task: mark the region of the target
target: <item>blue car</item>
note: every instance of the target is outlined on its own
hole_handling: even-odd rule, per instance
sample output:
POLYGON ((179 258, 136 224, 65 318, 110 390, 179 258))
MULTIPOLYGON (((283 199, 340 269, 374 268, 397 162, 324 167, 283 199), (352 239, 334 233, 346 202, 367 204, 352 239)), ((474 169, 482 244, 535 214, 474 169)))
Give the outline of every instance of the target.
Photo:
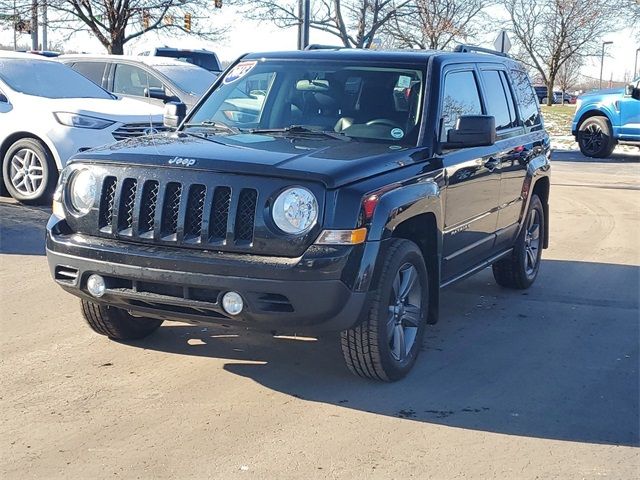
POLYGON ((603 158, 610 155, 617 144, 628 144, 640 146, 640 77, 622 89, 614 89, 602 90, 586 93, 577 99, 576 112, 572 125, 572 133, 575 137, 581 151, 586 157, 603 158))

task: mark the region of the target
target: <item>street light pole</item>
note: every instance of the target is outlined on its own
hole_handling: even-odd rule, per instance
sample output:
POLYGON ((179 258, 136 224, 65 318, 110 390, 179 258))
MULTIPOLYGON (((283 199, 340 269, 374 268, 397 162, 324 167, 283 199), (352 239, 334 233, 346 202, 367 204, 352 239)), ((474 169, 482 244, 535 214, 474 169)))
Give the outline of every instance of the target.
POLYGON ((638 62, 638 55, 640 52, 640 48, 637 48, 635 54, 636 52, 635 59, 634 68, 634 72, 633 79, 635 79, 638 74, 637 68, 638 62))
POLYGON ((299 0, 299 18, 298 41, 298 49, 303 50, 309 45, 310 25, 310 0, 299 0))
POLYGON ((614 43, 611 41, 606 41, 602 43, 601 66, 599 82, 599 89, 602 89, 603 66, 604 62, 605 46, 614 43))

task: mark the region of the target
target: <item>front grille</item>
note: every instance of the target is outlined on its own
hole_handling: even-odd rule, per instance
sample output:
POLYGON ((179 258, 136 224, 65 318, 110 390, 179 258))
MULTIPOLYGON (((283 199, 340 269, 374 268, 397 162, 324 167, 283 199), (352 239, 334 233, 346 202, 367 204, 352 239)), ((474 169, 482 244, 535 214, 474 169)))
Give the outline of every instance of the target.
POLYGON ((129 124, 124 124, 111 133, 116 140, 123 140, 136 137, 168 131, 167 127, 160 123, 133 123, 129 124))
POLYGON ((252 246, 254 235, 258 194, 254 188, 233 189, 228 186, 208 186, 198 183, 162 182, 140 178, 124 178, 106 177, 101 191, 98 219, 100 232, 112 236, 174 244, 186 243, 203 247, 214 246, 236 245, 244 249, 252 246))

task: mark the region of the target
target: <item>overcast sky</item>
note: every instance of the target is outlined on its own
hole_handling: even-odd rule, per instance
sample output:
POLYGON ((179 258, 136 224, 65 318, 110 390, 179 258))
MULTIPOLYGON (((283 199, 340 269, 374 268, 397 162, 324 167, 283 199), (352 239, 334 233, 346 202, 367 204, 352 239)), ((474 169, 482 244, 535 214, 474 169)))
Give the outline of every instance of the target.
MULTIPOLYGON (((222 60, 232 60, 243 53, 254 51, 287 50, 296 48, 297 30, 293 28, 283 30, 266 23, 258 23, 242 17, 234 8, 226 7, 216 11, 215 20, 217 24, 225 24, 229 26, 229 32, 226 39, 216 42, 204 41, 190 37, 175 38, 151 32, 136 41, 125 44, 126 53, 133 54, 160 45, 189 48, 205 48, 215 51, 222 60)), ((640 45, 640 36, 629 29, 612 33, 604 38, 615 43, 607 47, 608 56, 605 60, 603 79, 622 80, 633 73, 636 50, 640 45)), ((98 41, 88 34, 77 34, 69 42, 64 42, 68 49, 90 53, 104 53, 104 49, 98 41)), ((311 43, 338 44, 337 38, 323 32, 311 29, 311 43)), ((600 71, 600 58, 596 57, 588 61, 582 73, 593 78, 598 78, 600 71)), ((500 31, 497 24, 495 31, 490 31, 477 42, 485 47, 492 47, 493 41, 500 31)), ((13 44, 13 32, 6 29, 0 33, 0 43, 8 45, 13 44)), ((62 35, 56 32, 49 32, 49 42, 54 44, 63 40, 62 35)), ((491 12, 491 18, 500 18, 504 13, 497 9, 491 12)), ((21 35, 18 42, 24 44, 29 42, 29 35, 21 35)))

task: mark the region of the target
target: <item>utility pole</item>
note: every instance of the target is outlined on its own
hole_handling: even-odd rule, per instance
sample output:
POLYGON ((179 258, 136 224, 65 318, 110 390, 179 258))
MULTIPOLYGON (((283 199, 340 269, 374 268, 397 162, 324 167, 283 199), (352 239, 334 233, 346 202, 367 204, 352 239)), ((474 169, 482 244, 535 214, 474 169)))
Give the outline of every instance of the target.
POLYGON ((42 50, 48 50, 47 27, 48 29, 47 6, 47 0, 42 0, 42 50))
POLYGON ((637 66, 638 64, 638 56, 640 52, 640 48, 637 48, 635 53, 636 53, 635 57, 634 70, 633 79, 635 79, 638 74, 637 66))
POLYGON ((32 50, 38 50, 38 0, 32 0, 31 13, 31 30, 32 50))
POLYGON ((16 4, 16 0, 13 0, 13 33, 14 47, 14 51, 18 50, 17 49, 17 26, 18 18, 16 4))
POLYGON ((303 50, 309 45, 310 23, 310 0, 299 0, 299 17, 298 40, 298 49, 303 50))
POLYGON ((599 89, 603 89, 602 88, 603 66, 604 62, 605 46, 609 45, 614 43, 611 41, 606 41, 602 43, 601 66, 599 81, 599 89))

